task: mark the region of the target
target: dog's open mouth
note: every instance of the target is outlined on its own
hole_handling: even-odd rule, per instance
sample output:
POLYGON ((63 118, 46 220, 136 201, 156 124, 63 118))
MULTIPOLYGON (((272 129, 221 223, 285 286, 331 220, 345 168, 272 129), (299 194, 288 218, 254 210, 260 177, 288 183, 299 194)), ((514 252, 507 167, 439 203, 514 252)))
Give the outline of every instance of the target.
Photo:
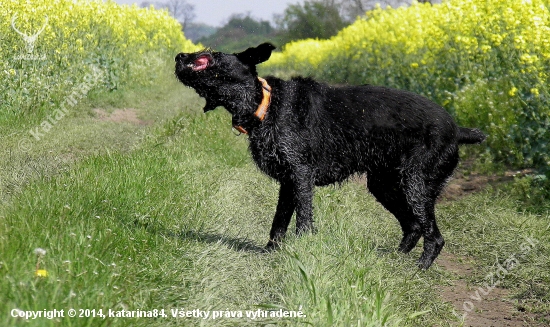
POLYGON ((192 67, 193 71, 201 71, 205 69, 209 66, 211 59, 212 58, 208 55, 201 55, 194 61, 192 67))

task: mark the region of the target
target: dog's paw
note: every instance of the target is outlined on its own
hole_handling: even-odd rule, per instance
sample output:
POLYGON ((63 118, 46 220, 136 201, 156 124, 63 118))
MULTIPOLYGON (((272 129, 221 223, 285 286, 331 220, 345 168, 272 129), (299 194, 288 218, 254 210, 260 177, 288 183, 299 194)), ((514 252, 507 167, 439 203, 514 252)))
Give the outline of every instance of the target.
POLYGON ((317 229, 314 225, 313 222, 305 222, 307 223, 303 223, 296 226, 296 235, 300 236, 303 235, 310 233, 312 234, 316 234, 317 233, 317 229))
POLYGON ((410 233, 406 235, 405 235, 402 240, 398 248, 398 251, 401 252, 405 254, 409 253, 415 247, 419 240, 422 234, 418 233, 410 233))
POLYGON ((266 252, 266 253, 274 251, 280 248, 280 242, 278 242, 273 240, 269 240, 267 244, 264 248, 264 252, 266 252))
POLYGON ((417 264, 418 268, 422 269, 420 270, 428 270, 434 261, 436 259, 425 255, 425 253, 422 253, 421 257, 418 259, 417 264))
POLYGON ((428 269, 432 264, 438 256, 445 243, 445 242, 441 236, 439 236, 433 241, 424 241, 424 250, 421 255, 417 263, 420 269, 428 269))

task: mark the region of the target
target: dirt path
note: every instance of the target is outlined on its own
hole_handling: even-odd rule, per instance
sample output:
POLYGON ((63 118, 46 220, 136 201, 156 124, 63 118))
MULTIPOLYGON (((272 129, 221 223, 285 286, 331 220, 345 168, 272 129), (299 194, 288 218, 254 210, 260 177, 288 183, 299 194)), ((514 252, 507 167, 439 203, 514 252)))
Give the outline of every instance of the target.
POLYGON ((457 276, 452 285, 441 285, 439 293, 443 301, 451 303, 454 307, 455 312, 458 318, 464 322, 463 324, 455 323, 454 326, 476 327, 523 327, 538 326, 542 327, 544 325, 535 323, 536 315, 521 310, 521 306, 518 306, 517 301, 511 299, 510 291, 499 287, 490 288, 486 286, 472 285, 466 281, 467 277, 471 276, 474 270, 471 264, 472 260, 455 256, 444 252, 438 257, 437 264, 457 276))
POLYGON ((97 108, 92 111, 97 115, 97 119, 101 121, 108 121, 117 123, 126 122, 138 125, 149 125, 153 122, 143 120, 138 117, 138 113, 136 109, 131 108, 119 109, 115 109, 111 114, 102 109, 97 108))
MULTIPOLYGON (((496 327, 545 326, 535 323, 536 315, 525 311, 517 301, 512 299, 510 291, 499 286, 492 288, 486 285, 473 285, 466 280, 475 272, 472 264, 475 260, 457 256, 443 251, 436 262, 457 277, 451 285, 441 285, 440 295, 443 300, 452 304, 458 318, 462 320, 464 324, 456 323, 455 326, 476 327, 496 327)), ((507 171, 503 176, 488 176, 475 173, 467 175, 461 170, 457 171, 441 196, 439 201, 452 201, 472 193, 481 191, 489 185, 494 185, 512 180, 517 176, 522 176, 532 173, 532 170, 527 169, 519 171, 507 171)))
POLYGON ((466 162, 465 168, 460 168, 454 173, 453 177, 445 188, 439 199, 440 201, 451 200, 455 200, 466 195, 484 190, 489 185, 495 185, 513 180, 517 176, 525 176, 534 172, 530 169, 526 169, 514 171, 507 171, 502 175, 484 175, 473 172, 470 174, 465 174, 466 171, 471 171, 466 162))
MULTIPOLYGON (((451 285, 441 285, 439 293, 443 301, 451 303, 454 307, 455 314, 462 322, 451 323, 452 326, 475 327, 542 327, 547 325, 535 322, 538 315, 524 311, 522 304, 511 298, 512 294, 509 290, 498 287, 490 288, 486 286, 474 285, 467 281, 474 273, 473 263, 475 259, 459 257, 444 251, 439 256, 436 263, 453 274, 455 278, 451 285)), ((502 176, 492 175, 484 175, 476 173, 465 174, 471 171, 467 162, 464 168, 458 169, 438 200, 440 202, 453 201, 473 193, 482 191, 489 185, 496 185, 513 180, 517 176, 522 176, 532 173, 532 170, 526 169, 518 171, 507 171, 502 176)), ((366 181, 365 176, 355 177, 355 181, 364 185, 366 181)))

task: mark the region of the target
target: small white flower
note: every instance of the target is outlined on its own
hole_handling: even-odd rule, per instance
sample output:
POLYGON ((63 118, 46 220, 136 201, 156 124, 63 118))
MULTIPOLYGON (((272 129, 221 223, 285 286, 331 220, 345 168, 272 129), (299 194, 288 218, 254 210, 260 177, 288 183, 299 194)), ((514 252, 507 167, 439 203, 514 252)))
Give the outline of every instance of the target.
POLYGON ((38 256, 45 256, 47 252, 45 249, 40 248, 36 248, 34 251, 34 254, 38 256))

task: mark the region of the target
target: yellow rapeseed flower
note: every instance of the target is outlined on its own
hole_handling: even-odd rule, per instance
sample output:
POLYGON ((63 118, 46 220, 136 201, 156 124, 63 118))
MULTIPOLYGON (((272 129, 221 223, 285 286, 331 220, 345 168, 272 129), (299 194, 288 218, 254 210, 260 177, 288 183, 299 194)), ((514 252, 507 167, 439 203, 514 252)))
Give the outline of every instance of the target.
POLYGON ((39 269, 35 271, 35 276, 38 277, 42 277, 44 278, 48 276, 48 272, 44 269, 39 269))

